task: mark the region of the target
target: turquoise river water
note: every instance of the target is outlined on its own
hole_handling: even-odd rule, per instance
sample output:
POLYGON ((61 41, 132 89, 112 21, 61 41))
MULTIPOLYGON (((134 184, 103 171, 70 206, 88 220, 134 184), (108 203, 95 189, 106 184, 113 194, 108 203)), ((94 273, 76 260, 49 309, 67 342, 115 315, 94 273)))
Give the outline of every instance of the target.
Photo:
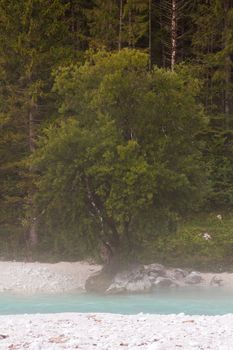
POLYGON ((141 313, 160 314, 183 313, 191 315, 219 315, 229 313, 233 313, 233 291, 228 291, 217 289, 184 289, 162 290, 153 294, 136 295, 104 296, 88 294, 73 294, 34 296, 22 296, 10 294, 0 294, 0 315, 35 313, 50 313, 73 312, 93 312, 127 314, 136 314, 141 313))

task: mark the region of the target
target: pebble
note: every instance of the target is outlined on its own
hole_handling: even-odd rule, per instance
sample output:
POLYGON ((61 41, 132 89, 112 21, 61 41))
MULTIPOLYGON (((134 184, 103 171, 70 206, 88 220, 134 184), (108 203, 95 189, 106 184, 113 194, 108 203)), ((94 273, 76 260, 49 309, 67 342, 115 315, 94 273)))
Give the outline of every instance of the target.
POLYGON ((122 349, 129 350, 224 350, 232 350, 233 336, 233 314, 229 314, 224 316, 198 316, 174 315, 142 315, 144 316, 132 315, 128 316, 108 314, 84 314, 66 313, 68 314, 30 315, 0 316, 1 332, 8 336, 0 341, 0 350, 13 349, 17 345, 17 350, 25 348, 24 344, 29 344, 27 348, 33 350, 72 350, 76 349, 85 350, 118 350, 122 349), (142 322, 137 321, 141 318, 142 322))

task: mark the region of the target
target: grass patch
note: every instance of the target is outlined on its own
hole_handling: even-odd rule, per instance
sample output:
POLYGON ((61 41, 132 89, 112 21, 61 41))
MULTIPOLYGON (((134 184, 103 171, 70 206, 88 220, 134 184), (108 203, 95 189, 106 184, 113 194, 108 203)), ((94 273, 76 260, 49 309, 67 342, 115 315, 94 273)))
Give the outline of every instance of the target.
POLYGON ((222 215, 222 221, 217 218, 218 213, 212 213, 210 214, 204 214, 189 218, 179 223, 177 232, 174 234, 168 234, 160 236, 151 241, 144 241, 142 245, 141 260, 146 263, 156 261, 161 262, 167 265, 200 269, 204 271, 211 271, 220 272, 224 270, 233 271, 233 214, 226 214, 222 215), (208 233, 211 239, 205 239, 208 233))

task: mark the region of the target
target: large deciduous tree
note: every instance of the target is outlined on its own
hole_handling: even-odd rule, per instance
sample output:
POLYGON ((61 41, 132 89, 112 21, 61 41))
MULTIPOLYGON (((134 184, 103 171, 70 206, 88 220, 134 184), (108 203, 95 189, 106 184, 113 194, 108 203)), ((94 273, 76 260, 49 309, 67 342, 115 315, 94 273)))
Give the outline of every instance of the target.
POLYGON ((34 156, 34 165, 38 172, 37 187, 38 193, 36 197, 38 206, 44 213, 44 224, 49 221, 51 225, 59 223, 60 228, 76 227, 76 232, 82 240, 85 231, 96 241, 108 241, 113 248, 118 249, 122 242, 127 240, 129 247, 136 233, 135 221, 142 219, 146 213, 162 209, 179 212, 183 211, 201 197, 200 187, 203 173, 200 169, 201 159, 200 144, 196 137, 204 121, 202 110, 196 103, 197 83, 188 79, 188 77, 158 69, 148 72, 148 56, 137 51, 124 49, 117 53, 101 52, 93 56, 82 65, 73 65, 58 71, 56 79, 55 89, 61 101, 60 111, 63 121, 59 122, 47 129, 34 156), (91 234, 85 225, 94 229, 91 234))

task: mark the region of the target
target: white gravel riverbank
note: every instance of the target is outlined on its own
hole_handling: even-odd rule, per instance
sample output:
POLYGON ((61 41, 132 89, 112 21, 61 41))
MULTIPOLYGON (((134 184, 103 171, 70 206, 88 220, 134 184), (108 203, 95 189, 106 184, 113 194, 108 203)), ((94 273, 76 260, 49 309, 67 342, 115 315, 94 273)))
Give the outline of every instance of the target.
POLYGON ((233 315, 217 316, 212 317, 208 316, 162 315, 145 315, 141 314, 132 316, 127 316, 108 314, 54 314, 50 315, 34 315, 0 316, 0 350, 8 350, 29 349, 34 350, 56 350, 67 349, 71 350, 75 349, 86 350, 118 350, 122 349, 131 350, 176 350, 180 349, 187 350, 232 350, 233 346, 233 315))
MULTIPOLYGON (((146 315, 142 314, 130 316, 107 314, 84 314, 62 313, 60 314, 34 315, 0 316, 0 350, 16 350, 20 349, 41 350, 81 349, 86 350, 118 350, 122 349, 137 350, 176 350, 180 349, 187 350, 233 350, 233 314, 221 316, 187 316, 182 314, 176 315, 146 315)), ((101 269, 99 265, 92 265, 86 262, 48 264, 13 262, 0 262, 0 292, 27 294, 56 293, 84 290, 85 282, 91 274, 101 269)), ((212 278, 216 275, 223 280, 224 287, 233 291, 233 274, 224 273, 220 274, 202 274, 201 287, 209 286, 212 278)))
POLYGON ((86 262, 75 262, 71 263, 67 262, 61 262, 54 264, 33 262, 35 263, 13 262, 0 262, 0 292, 8 292, 26 294, 42 294, 59 293, 77 291, 83 291, 85 286, 86 279, 92 274, 101 269, 101 266, 97 265, 92 265, 86 262))
MULTIPOLYGON (((24 294, 50 294, 72 292, 85 290, 85 283, 89 276, 102 269, 101 265, 91 264, 85 261, 77 262, 61 262, 53 264, 49 263, 43 263, 35 262, 31 263, 25 262, 5 262, 0 261, 0 292, 6 292, 24 294)), ((221 286, 227 289, 233 290, 233 273, 224 272, 216 274, 212 273, 201 273, 200 275, 202 279, 198 286, 201 287, 209 287, 212 285, 211 281, 214 277, 221 281, 221 286)), ((172 268, 166 272, 168 273, 172 273, 172 268)), ((219 286, 212 286, 214 289, 219 286)))

